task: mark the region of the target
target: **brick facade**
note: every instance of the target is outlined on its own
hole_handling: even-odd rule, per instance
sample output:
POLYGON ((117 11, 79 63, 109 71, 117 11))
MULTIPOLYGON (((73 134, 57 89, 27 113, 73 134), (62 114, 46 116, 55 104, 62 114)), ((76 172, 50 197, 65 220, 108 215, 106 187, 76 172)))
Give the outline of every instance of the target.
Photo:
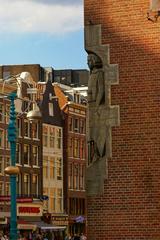
POLYGON ((160 151, 159 105, 160 99, 160 83, 159 79, 160 73, 160 21, 153 23, 147 20, 147 12, 149 9, 149 0, 137 0, 133 1, 123 0, 103 0, 98 1, 92 0, 85 0, 85 25, 92 24, 96 25, 101 24, 102 30, 102 44, 109 44, 110 52, 110 64, 118 64, 119 68, 119 84, 111 87, 111 104, 120 106, 120 126, 112 128, 112 158, 108 160, 108 176, 104 183, 104 194, 88 197, 88 239, 100 240, 135 239, 159 239, 160 235, 160 187, 160 163, 159 159, 160 151))

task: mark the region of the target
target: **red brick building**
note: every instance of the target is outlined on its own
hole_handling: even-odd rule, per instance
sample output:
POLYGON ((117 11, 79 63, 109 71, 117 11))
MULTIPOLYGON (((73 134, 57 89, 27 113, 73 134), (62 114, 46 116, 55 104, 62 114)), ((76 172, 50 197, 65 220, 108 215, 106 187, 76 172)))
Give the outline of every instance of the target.
POLYGON ((108 63, 109 68, 113 66, 112 64, 118 64, 118 68, 119 78, 116 71, 110 71, 115 74, 108 75, 108 80, 110 88, 109 103, 110 107, 118 105, 120 109, 117 124, 109 125, 112 134, 107 138, 111 145, 106 162, 106 169, 105 180, 101 184, 102 192, 94 191, 94 186, 89 190, 88 199, 88 239, 92 239, 96 240, 103 239, 109 240, 126 239, 159 239, 160 235, 160 158, 160 67, 160 18, 154 23, 154 14, 150 11, 150 17, 153 21, 147 20, 147 13, 150 8, 150 0, 137 0, 133 1, 123 0, 105 0, 101 1, 91 0, 84 0, 85 20, 85 32, 86 50, 97 53, 97 45, 102 51, 101 55, 106 54, 104 58, 108 63))
POLYGON ((55 93, 59 100, 59 104, 63 112, 64 121, 63 144, 64 156, 63 154, 64 172, 64 211, 68 214, 69 226, 69 233, 72 235, 76 233, 86 232, 86 225, 87 221, 86 216, 86 201, 85 180, 86 158, 86 105, 82 104, 80 100, 82 98, 77 93, 72 90, 68 92, 68 98, 64 92, 58 85, 54 85, 54 89, 55 93))

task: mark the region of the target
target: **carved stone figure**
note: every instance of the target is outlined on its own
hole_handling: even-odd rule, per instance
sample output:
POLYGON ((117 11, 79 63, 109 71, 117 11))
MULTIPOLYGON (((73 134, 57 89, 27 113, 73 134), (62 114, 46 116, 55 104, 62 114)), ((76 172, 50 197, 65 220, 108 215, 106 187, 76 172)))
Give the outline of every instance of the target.
POLYGON ((97 107, 101 104, 104 103, 105 97, 105 90, 104 75, 102 67, 102 62, 100 58, 95 54, 94 55, 93 53, 88 55, 88 65, 90 69, 90 76, 88 84, 88 102, 95 102, 97 107))
POLYGON ((89 114, 89 126, 90 124, 89 131, 89 161, 92 162, 97 159, 101 157, 102 158, 105 154, 106 148, 105 150, 106 132, 105 119, 104 115, 105 95, 105 84, 103 66, 102 62, 99 56, 95 55, 97 54, 90 53, 88 56, 88 65, 90 69, 90 75, 88 83, 88 92, 89 114))

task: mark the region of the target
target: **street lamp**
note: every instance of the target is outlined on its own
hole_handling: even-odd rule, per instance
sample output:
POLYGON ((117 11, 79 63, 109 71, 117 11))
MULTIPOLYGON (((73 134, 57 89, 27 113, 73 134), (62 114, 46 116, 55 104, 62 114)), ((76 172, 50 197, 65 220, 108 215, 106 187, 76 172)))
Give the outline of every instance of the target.
MULTIPOLYGON (((17 213, 16 194, 16 175, 19 174, 19 169, 16 165, 16 142, 17 138, 16 121, 15 101, 16 97, 17 99, 17 94, 14 92, 13 92, 8 95, 9 100, 11 101, 10 106, 9 124, 8 127, 8 140, 10 143, 11 162, 11 166, 9 166, 6 168, 5 169, 5 173, 9 175, 10 175, 10 179, 11 199, 11 210, 10 229, 10 240, 17 240, 18 237, 17 232, 17 213)), ((34 102, 33 106, 33 110, 29 112, 28 118, 32 120, 39 120, 41 116, 41 114, 36 104, 34 102)), ((34 95, 36 91, 34 89, 34 95)))

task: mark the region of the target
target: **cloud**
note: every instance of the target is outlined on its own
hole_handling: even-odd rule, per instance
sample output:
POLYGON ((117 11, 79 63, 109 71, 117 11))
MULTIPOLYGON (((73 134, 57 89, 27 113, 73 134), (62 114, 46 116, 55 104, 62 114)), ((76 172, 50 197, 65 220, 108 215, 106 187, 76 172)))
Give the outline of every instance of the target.
POLYGON ((78 5, 78 0, 19 0, 0 0, 0 24, 1 34, 4 33, 47 33, 57 35, 75 31, 79 30, 83 25, 83 8, 81 2, 78 5), (73 2, 74 1, 74 4, 70 4, 73 2))
POLYGON ((53 4, 68 5, 72 5, 70 4, 78 5, 82 5, 82 0, 27 0, 30 1, 40 3, 49 4, 53 4))

